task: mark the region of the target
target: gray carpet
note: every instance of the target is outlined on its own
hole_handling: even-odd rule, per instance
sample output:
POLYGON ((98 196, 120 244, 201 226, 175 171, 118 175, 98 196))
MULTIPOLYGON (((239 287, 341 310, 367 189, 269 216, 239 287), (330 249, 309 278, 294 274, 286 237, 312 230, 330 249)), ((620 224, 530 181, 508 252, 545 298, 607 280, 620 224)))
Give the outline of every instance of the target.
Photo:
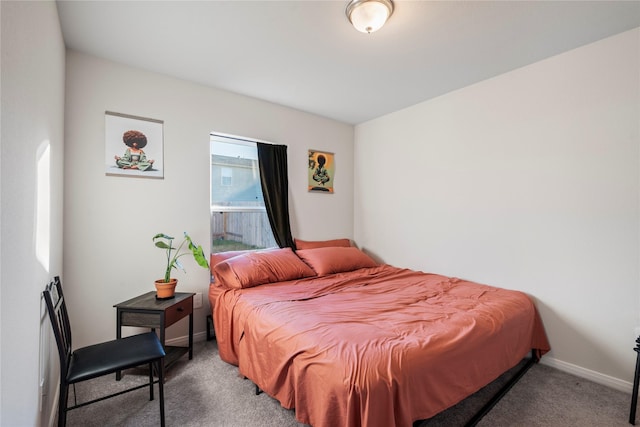
MULTIPOLYGON (((305 426, 295 421, 294 412, 281 407, 279 403, 265 394, 255 396, 253 384, 238 375, 237 368, 219 360, 215 341, 195 343, 193 360, 189 361, 185 356, 168 370, 165 385, 166 426, 209 426, 232 427, 261 426, 270 427, 305 426)), ((497 405, 480 421, 479 426, 600 426, 605 427, 628 426, 630 395, 582 379, 543 365, 534 365, 497 405)), ((145 388, 68 412, 68 426, 159 426, 158 400, 148 401, 148 389, 145 388)), ((443 427, 462 426, 483 405, 491 394, 500 387, 504 380, 499 379, 466 400, 423 423, 419 427, 443 427)), ((136 371, 126 372, 121 382, 116 382, 113 375, 77 385, 78 401, 85 401, 132 384, 145 382, 147 377, 136 371)))

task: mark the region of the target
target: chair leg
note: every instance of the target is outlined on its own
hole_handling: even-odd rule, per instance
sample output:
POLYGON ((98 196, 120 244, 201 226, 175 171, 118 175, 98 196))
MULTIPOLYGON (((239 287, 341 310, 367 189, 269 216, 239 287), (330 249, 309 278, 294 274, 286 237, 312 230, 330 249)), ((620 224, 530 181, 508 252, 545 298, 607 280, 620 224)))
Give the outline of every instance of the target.
POLYGON ((154 400, 153 380, 153 374, 154 370, 153 369, 154 367, 153 362, 150 362, 149 365, 149 379, 150 401, 154 400))
POLYGON ((635 426, 636 410, 637 403, 638 397, 638 389, 640 385, 640 336, 636 340, 636 346, 634 350, 637 354, 633 388, 632 393, 632 397, 630 410, 629 423, 635 426))
MULTIPOLYGON (((60 384, 60 390, 58 406, 58 427, 66 427, 66 412, 68 396, 68 385, 61 381, 60 384)), ((64 373, 60 374, 64 376, 64 373)))
POLYGON ((161 427, 165 427, 165 421, 164 398, 164 358, 161 358, 157 363, 159 379, 158 383, 159 385, 159 399, 160 409, 161 427))

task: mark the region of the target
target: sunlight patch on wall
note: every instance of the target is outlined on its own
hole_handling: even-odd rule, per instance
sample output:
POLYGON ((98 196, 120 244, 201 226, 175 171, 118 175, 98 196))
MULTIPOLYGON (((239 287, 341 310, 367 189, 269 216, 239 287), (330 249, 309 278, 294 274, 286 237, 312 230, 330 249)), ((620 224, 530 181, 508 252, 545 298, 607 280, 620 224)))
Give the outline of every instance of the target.
POLYGON ((36 222, 35 237, 35 247, 36 257, 48 274, 49 270, 50 250, 50 155, 50 142, 46 139, 40 146, 38 150, 37 161, 36 222))

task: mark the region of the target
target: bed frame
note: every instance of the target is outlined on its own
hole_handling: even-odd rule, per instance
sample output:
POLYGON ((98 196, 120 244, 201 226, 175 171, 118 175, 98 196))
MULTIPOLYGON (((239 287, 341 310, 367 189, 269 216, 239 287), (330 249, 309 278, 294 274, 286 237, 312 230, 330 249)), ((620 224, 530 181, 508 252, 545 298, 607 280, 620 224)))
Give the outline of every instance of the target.
MULTIPOLYGON (((534 364, 539 362, 539 358, 535 350, 531 350, 531 354, 530 357, 524 359, 524 364, 515 373, 491 398, 465 425, 467 427, 474 427, 507 393, 526 373, 534 364)), ((413 426, 417 427, 415 422, 413 426)))
MULTIPOLYGON (((474 427, 489 412, 528 371, 534 364, 538 363, 540 359, 537 355, 536 351, 532 349, 531 351, 531 355, 523 360, 522 365, 513 375, 489 400, 483 407, 478 410, 465 425, 465 427, 474 427)), ((428 420, 418 420, 413 423, 413 427, 419 427, 428 420)), ((255 395, 260 395, 263 391, 258 386, 254 384, 255 388, 255 395)), ((635 410, 634 412, 633 419, 635 419, 635 410)))

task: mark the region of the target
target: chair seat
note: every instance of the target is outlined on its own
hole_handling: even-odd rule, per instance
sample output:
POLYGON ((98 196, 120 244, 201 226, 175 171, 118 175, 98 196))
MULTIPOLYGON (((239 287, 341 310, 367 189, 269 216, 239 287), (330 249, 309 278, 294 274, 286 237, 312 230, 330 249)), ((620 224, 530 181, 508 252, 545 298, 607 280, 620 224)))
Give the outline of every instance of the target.
POLYGON ((118 371, 146 364, 165 356, 165 352, 154 331, 142 334, 123 338, 81 348, 72 353, 66 381, 70 384, 87 380, 118 371))

